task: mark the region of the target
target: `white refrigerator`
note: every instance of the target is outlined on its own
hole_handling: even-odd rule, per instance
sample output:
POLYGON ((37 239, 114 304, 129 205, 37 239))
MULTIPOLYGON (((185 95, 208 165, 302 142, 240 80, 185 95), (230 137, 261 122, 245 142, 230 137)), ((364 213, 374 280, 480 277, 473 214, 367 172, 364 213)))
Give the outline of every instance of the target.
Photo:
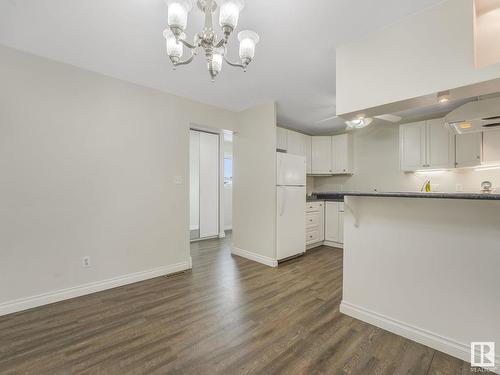
POLYGON ((283 153, 277 153, 277 259, 281 260, 296 256, 304 253, 306 248, 305 229, 306 184, 306 158, 301 156, 291 155, 283 153))

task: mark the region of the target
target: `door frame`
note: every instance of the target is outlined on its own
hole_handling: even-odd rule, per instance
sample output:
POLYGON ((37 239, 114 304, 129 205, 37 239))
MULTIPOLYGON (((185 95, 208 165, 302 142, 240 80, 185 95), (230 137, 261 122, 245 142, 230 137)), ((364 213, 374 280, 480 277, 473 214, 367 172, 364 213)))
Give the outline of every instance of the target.
MULTIPOLYGON (((189 131, 195 131, 207 133, 217 135, 219 140, 218 144, 219 154, 219 168, 218 173, 219 177, 218 190, 218 232, 219 232, 218 236, 190 240, 190 242, 195 242, 212 238, 225 238, 224 223, 224 137, 224 133, 228 131, 224 129, 211 128, 207 126, 201 125, 194 123, 190 123, 189 131)), ((188 209, 190 209, 190 202, 188 209)), ((191 183, 189 180, 189 184, 191 183)))

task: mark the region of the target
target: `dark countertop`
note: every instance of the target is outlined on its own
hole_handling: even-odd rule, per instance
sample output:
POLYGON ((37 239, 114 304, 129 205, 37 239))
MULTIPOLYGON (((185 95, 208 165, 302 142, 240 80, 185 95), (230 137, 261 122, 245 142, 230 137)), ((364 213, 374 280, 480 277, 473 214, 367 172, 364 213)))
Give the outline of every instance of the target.
POLYGON ((435 192, 437 193, 405 192, 326 192, 324 193, 315 193, 318 200, 337 200, 342 199, 346 196, 376 197, 414 198, 446 199, 483 200, 500 200, 500 194, 467 193, 443 193, 435 192))
POLYGON ((344 196, 342 194, 342 196, 325 199, 326 198, 319 199, 321 198, 315 197, 308 197, 306 198, 306 202, 323 202, 327 200, 330 201, 342 201, 344 200, 344 196))

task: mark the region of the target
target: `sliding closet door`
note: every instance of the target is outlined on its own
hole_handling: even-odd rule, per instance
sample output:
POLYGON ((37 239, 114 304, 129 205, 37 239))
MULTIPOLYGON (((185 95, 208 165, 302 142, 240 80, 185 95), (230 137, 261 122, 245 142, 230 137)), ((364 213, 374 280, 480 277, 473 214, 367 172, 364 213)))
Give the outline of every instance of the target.
POLYGON ((191 130, 190 133, 190 236, 191 240, 200 238, 199 231, 199 223, 200 219, 199 212, 200 205, 199 200, 200 184, 199 186, 200 174, 200 132, 191 130))
POLYGON ((200 233, 200 238, 216 236, 219 234, 219 135, 200 132, 200 144, 199 155, 200 153, 199 185, 200 197, 199 195, 200 233))

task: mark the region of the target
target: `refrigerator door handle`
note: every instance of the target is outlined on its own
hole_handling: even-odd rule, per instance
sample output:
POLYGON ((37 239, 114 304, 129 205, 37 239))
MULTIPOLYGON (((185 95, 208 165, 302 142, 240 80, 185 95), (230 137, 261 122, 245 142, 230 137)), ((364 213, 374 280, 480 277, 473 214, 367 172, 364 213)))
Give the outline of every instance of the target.
POLYGON ((282 191, 280 202, 280 216, 283 216, 285 210, 286 198, 286 188, 280 188, 282 191))
POLYGON ((281 156, 282 155, 278 155, 279 160, 278 169, 278 184, 284 184, 283 178, 283 168, 282 166, 283 160, 281 156))

